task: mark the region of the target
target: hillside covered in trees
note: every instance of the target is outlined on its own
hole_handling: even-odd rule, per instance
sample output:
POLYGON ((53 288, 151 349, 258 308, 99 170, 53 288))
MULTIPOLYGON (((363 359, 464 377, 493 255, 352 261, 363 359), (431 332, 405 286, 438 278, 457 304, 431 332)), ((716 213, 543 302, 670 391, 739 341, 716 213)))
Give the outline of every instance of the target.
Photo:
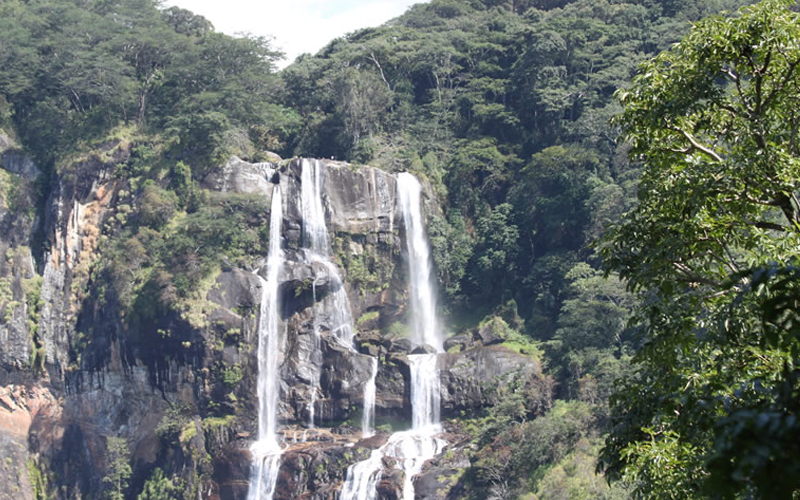
MULTIPOLYGON (((146 437, 121 429, 122 415, 85 417, 108 426, 92 441, 84 424, 68 427, 59 450, 30 449, 23 463, 34 498, 199 498, 206 489, 221 498, 240 498, 223 486, 231 472, 216 461, 253 429, 254 369, 248 336, 258 308, 223 280, 260 265, 270 242, 267 198, 215 189, 234 155, 248 165, 270 160, 286 176, 297 166, 279 158, 324 158, 393 173, 409 170, 426 185, 426 218, 445 332, 454 354, 465 338, 500 344, 538 367, 536 382, 511 382, 477 405, 447 410, 446 427, 466 439, 437 465, 439 492, 449 498, 789 498, 798 487, 796 406, 798 399, 796 312, 797 159, 798 31, 792 3, 776 1, 727 17, 749 2, 738 0, 431 0, 381 27, 356 31, 276 72, 279 54, 265 38, 217 34, 209 21, 177 7, 165 8, 152 0, 7 0, 0 5, 0 180, 7 261, 0 268, 0 322, 8 333, 0 341, 0 375, 34 394, 43 386, 54 400, 78 401, 76 413, 103 406, 85 400, 99 387, 125 387, 140 378, 169 405, 148 407, 155 420, 146 437), (218 296, 241 325, 214 316, 210 302, 218 296), (58 280, 45 270, 58 253, 70 255, 58 280), (87 220, 78 246, 66 235, 87 220), (10 347, 16 331, 27 338, 25 349, 10 347), (64 218, 72 204, 90 207, 64 218)), ((331 244, 360 314, 355 322, 360 335, 396 335, 401 321, 369 300, 385 291, 393 308, 404 293, 396 278, 397 245, 342 227, 331 244)), ((401 410, 385 410, 385 429, 398 428, 401 410)), ((294 279, 294 299, 309 300, 302 279, 294 279)), ((344 410, 331 429, 346 428, 352 416, 344 410)))

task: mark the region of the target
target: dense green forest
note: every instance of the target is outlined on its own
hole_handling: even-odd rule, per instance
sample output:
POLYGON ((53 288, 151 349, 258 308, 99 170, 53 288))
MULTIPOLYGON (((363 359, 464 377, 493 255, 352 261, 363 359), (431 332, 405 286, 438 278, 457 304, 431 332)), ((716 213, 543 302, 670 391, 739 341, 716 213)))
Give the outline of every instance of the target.
MULTIPOLYGON (((257 162, 273 151, 282 156, 329 157, 393 171, 409 170, 428 182, 443 210, 428 213, 428 228, 449 334, 491 323, 498 334, 541 356, 557 397, 543 406, 527 400, 522 390, 493 409, 453 422, 475 437, 474 464, 467 472, 465 498, 789 498, 798 488, 800 444, 797 314, 798 163, 799 21, 790 2, 770 1, 731 17, 727 14, 751 2, 740 0, 432 0, 383 26, 357 31, 277 72, 274 64, 281 56, 265 38, 223 36, 206 19, 176 7, 164 8, 152 0, 5 0, 0 7, 0 127, 20 142, 47 174, 39 180, 41 197, 71 161, 111 139, 132 143, 131 157, 115 174, 130 186, 92 278, 91 294, 120 307, 125 325, 140 336, 152 335, 153 317, 176 312, 212 272, 220 255, 233 261, 249 253, 266 253, 265 205, 254 199, 217 199, 197 187, 207 172, 233 155, 257 162)), ((184 339, 147 339, 129 354, 158 364, 165 343, 184 339)), ((95 362, 90 338, 76 340, 70 353, 75 369, 95 362)), ((160 472, 145 489, 168 482, 160 472)))

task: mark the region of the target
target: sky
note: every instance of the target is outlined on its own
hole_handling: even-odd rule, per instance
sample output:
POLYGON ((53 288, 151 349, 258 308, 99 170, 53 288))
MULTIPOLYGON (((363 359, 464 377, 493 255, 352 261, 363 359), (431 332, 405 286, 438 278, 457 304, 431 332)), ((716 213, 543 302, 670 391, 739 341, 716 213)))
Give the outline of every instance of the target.
POLYGON ((167 0, 166 6, 178 6, 204 16, 214 24, 216 30, 231 35, 242 33, 273 37, 275 47, 286 53, 286 59, 278 64, 282 69, 303 53, 315 53, 333 39, 361 28, 377 26, 404 13, 413 4, 427 0, 167 0))

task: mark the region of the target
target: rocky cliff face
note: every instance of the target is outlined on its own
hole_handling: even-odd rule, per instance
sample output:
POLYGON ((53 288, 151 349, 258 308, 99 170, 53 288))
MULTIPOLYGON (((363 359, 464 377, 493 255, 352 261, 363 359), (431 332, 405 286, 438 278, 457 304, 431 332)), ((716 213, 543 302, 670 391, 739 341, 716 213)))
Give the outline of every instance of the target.
MULTIPOLYGON (((129 183, 114 173, 129 160, 130 146, 122 141, 102 145, 98 152, 62 167, 47 198, 43 227, 46 243, 42 263, 34 263, 30 246, 36 232, 34 183, 38 171, 7 143, 0 172, 4 195, 0 211, 0 308, 0 454, 10 466, 0 469, 0 480, 14 490, 0 492, 0 498, 34 498, 41 490, 60 498, 100 498, 109 485, 102 480, 115 466, 109 451, 112 437, 125 438, 133 471, 129 491, 133 498, 157 467, 169 473, 186 498, 245 499, 250 471, 250 445, 257 435, 257 315, 264 255, 249 255, 234 263, 224 260, 199 292, 135 330, 125 323, 114 296, 97 292, 100 263, 110 237, 114 238, 137 203, 129 183)), ((338 285, 327 269, 307 259, 302 249, 301 162, 297 160, 253 164, 235 158, 202 179, 201 186, 223 202, 247 195, 270 200, 274 189, 282 189, 284 207, 284 249, 288 263, 279 279, 285 336, 281 372, 279 421, 288 450, 283 455, 276 498, 334 498, 349 466, 386 441, 386 433, 360 441, 359 427, 364 389, 371 375, 371 356, 378 359, 376 418, 379 430, 401 427, 410 419, 407 319, 408 290, 403 223, 397 206, 395 176, 374 168, 324 161, 323 203, 336 267, 344 280, 338 285), (326 296, 342 285, 349 299, 355 331, 355 349, 346 348, 332 335, 326 296), (315 429, 308 429, 312 393, 314 397, 315 429), (315 324, 321 332, 318 348, 313 340, 315 324)), ((477 333, 457 336, 440 360, 444 416, 455 416, 493 404, 510 385, 526 388, 546 405, 550 390, 537 362, 477 333)), ((448 434, 452 453, 433 462, 419 481, 423 498, 447 497, 465 466, 463 435, 448 434)), ((380 484, 381 498, 394 498, 403 479, 387 475, 380 484)))
POLYGON ((6 370, 23 368, 30 364, 39 346, 34 345, 36 316, 38 304, 37 296, 41 283, 37 278, 30 244, 35 230, 36 184, 40 173, 31 160, 21 152, 14 142, 0 131, 0 217, 0 270, 0 344, 5 347, 0 353, 0 366, 6 370))
POLYGON ((69 364, 69 341, 75 334, 74 328, 84 300, 87 296, 90 273, 100 255, 100 245, 105 223, 115 214, 118 207, 117 198, 123 182, 114 176, 115 168, 126 161, 130 153, 130 144, 114 141, 100 146, 100 150, 65 166, 57 177, 46 205, 45 231, 47 244, 43 260, 43 280, 41 292, 42 308, 39 322, 47 366, 52 368, 54 377, 58 379, 69 364))
POLYGON ((49 412, 58 412, 58 405, 53 395, 34 384, 26 384, 32 378, 26 375, 34 367, 41 367, 42 352, 36 330, 38 294, 41 284, 30 247, 36 225, 36 181, 40 173, 31 160, 24 154, 10 137, 0 131, 0 324, 0 457, 4 462, 0 470, 0 484, 8 486, 0 490, 0 499, 30 498, 33 487, 29 466, 31 455, 30 436, 40 434, 40 424, 49 412))

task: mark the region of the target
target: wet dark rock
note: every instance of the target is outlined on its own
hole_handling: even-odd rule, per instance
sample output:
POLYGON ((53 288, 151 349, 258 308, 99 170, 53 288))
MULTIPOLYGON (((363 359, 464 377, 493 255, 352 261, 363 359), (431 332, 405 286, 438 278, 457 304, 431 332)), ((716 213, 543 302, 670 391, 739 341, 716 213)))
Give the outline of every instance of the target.
POLYGON ((320 421, 335 421, 350 418, 354 409, 361 408, 365 385, 371 376, 372 364, 370 357, 359 353, 344 345, 336 337, 329 333, 321 334, 319 350, 314 347, 314 325, 310 311, 296 316, 290 321, 290 333, 295 332, 287 341, 287 350, 282 372, 282 379, 285 383, 284 393, 281 401, 286 403, 284 418, 293 421, 305 421, 308 417, 308 409, 313 389, 317 394, 315 412, 320 421), (315 389, 312 385, 316 373, 320 384, 315 389), (318 370, 316 363, 322 363, 318 370))
POLYGON ((239 269, 233 269, 229 271, 224 271, 218 275, 215 285, 207 294, 207 299, 230 311, 244 308, 249 309, 253 309, 259 306, 261 298, 261 281, 252 273, 239 269))
POLYGON ((415 497, 421 499, 459 498, 459 495, 452 495, 459 486, 459 482, 467 468, 471 466, 468 450, 469 444, 469 436, 461 436, 451 435, 446 438, 452 444, 442 453, 429 461, 425 470, 414 478, 415 497))
POLYGON ((249 450, 233 446, 221 448, 213 457, 213 479, 217 486, 219 498, 224 500, 233 499, 242 499, 246 497, 249 487, 250 472, 252 464, 252 456, 249 450))
MULTIPOLYGON (((286 308, 286 314, 292 314, 312 306, 317 301, 323 300, 328 294, 336 291, 342 286, 341 282, 335 278, 328 267, 319 262, 308 262, 304 260, 287 262, 283 267, 282 274, 279 278, 279 293, 286 308)), ((303 258, 299 253, 297 258, 303 258)))
POLYGON ((403 486, 405 479, 405 475, 402 470, 394 468, 393 464, 386 464, 388 469, 385 469, 377 486, 377 496, 378 500, 399 500, 403 498, 403 486))
POLYGON ((358 348, 359 352, 368 356, 376 358, 380 355, 380 348, 373 344, 361 343, 358 348))
POLYGON ((384 351, 382 339, 378 331, 361 332, 360 330, 356 338, 357 347, 360 353, 369 355, 375 357, 379 356, 380 353, 384 351))
POLYGON ((358 461, 365 459, 370 454, 367 448, 355 447, 348 441, 323 442, 315 441, 294 445, 283 454, 274 500, 293 500, 297 498, 304 498, 334 500, 340 487, 346 476, 347 467, 358 461))
POLYGON ((410 369, 407 357, 403 356, 386 356, 380 365, 378 375, 376 379, 376 411, 378 415, 407 418, 411 416, 410 397, 410 369))

